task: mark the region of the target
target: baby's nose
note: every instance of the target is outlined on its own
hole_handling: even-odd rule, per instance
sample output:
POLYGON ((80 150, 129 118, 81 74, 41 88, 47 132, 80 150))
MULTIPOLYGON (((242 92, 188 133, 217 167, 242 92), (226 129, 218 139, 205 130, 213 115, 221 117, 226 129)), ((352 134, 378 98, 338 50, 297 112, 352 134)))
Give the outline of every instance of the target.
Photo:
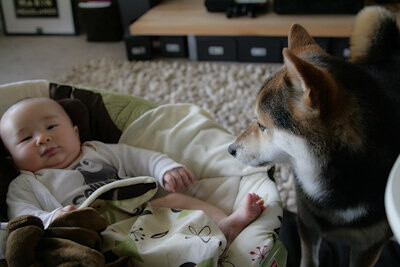
POLYGON ((44 134, 40 134, 37 139, 37 145, 41 145, 46 143, 50 141, 51 141, 51 137, 48 135, 44 134))

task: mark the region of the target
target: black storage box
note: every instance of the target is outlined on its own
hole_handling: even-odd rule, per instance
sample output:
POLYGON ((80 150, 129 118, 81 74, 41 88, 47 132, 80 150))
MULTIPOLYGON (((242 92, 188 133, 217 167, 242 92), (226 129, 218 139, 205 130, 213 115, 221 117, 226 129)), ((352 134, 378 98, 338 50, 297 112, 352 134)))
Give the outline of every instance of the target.
POLYGON ((234 37, 216 37, 202 36, 196 37, 197 51, 197 60, 224 61, 236 61, 237 58, 236 53, 236 41, 234 37))
POLYGON ((306 0, 274 0, 273 4, 275 12, 279 14, 354 14, 358 12, 364 5, 364 0, 306 0))
POLYGON ((344 59, 348 59, 350 56, 350 47, 349 38, 330 38, 329 49, 329 53, 332 55, 340 57, 344 59))
POLYGON ((187 45, 187 40, 186 36, 160 36, 161 55, 167 57, 178 57, 182 58, 188 56, 187 45))
POLYGON ((126 47, 127 54, 128 60, 148 60, 152 58, 152 42, 151 37, 145 36, 136 36, 126 35, 124 39, 126 47))
POLYGON ((208 12, 226 12, 227 9, 235 4, 235 1, 233 0, 205 0, 205 6, 208 12))
POLYGON ((79 11, 83 29, 86 31, 87 37, 87 41, 94 42, 101 42, 118 41, 122 40, 122 27, 118 7, 116 1, 112 1, 110 6, 105 5, 96 7, 97 6, 91 6, 89 1, 88 3, 83 2, 79 4, 79 11))
POLYGON ((238 61, 247 62, 282 62, 281 49, 281 38, 277 37, 237 37, 238 57, 238 61))
POLYGON ((328 52, 329 52, 330 38, 322 37, 315 37, 314 39, 318 44, 321 48, 328 52))

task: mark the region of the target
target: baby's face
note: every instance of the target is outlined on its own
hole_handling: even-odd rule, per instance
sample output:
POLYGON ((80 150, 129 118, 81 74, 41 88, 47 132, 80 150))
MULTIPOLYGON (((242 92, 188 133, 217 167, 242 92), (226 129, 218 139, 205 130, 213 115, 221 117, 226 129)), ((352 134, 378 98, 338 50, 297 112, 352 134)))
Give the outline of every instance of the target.
POLYGON ((9 151, 17 169, 35 172, 41 169, 50 168, 62 169, 71 164, 80 155, 80 144, 78 128, 72 124, 68 116, 59 104, 49 99, 29 99, 18 103, 6 112, 0 122, 0 134, 4 144, 9 151))

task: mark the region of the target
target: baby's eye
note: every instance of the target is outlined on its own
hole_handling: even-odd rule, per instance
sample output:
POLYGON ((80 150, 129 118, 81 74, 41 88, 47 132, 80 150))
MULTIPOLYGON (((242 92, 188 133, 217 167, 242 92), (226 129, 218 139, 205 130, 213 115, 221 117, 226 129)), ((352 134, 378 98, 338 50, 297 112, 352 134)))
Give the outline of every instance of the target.
POLYGON ((31 139, 31 136, 27 136, 23 138, 20 140, 20 143, 22 143, 31 139))
POLYGON ((58 126, 57 124, 53 124, 51 125, 50 125, 46 128, 49 130, 50 130, 58 126))
POLYGON ((259 128, 263 133, 266 129, 263 125, 258 122, 257 123, 259 128))

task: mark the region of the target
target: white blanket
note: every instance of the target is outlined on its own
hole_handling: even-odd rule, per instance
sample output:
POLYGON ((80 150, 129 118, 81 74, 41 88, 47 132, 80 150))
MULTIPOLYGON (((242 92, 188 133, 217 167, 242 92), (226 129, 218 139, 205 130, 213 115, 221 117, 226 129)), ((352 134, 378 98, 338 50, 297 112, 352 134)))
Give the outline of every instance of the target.
MULTIPOLYGON (((194 105, 184 104, 174 104, 161 106, 147 112, 128 126, 121 137, 120 142, 165 153, 175 160, 184 164, 193 171, 198 181, 189 189, 187 193, 217 206, 228 214, 238 208, 248 193, 255 192, 261 196, 268 207, 257 220, 244 229, 219 259, 219 265, 232 264, 236 266, 256 266, 267 257, 274 244, 277 229, 279 229, 282 212, 280 199, 275 185, 268 177, 266 172, 269 168, 255 168, 242 165, 226 151, 229 145, 235 138, 213 120, 208 113, 194 105)), ((185 254, 191 251, 196 252, 195 248, 190 248, 185 254)), ((165 193, 160 190, 159 195, 165 193)))
POLYGON ((107 254, 111 253, 119 257, 129 256, 134 266, 178 266, 190 264, 198 264, 206 266, 217 266, 219 257, 226 248, 226 240, 220 229, 202 211, 194 210, 182 210, 162 208, 153 208, 149 202, 154 196, 157 191, 157 184, 155 178, 143 176, 115 181, 104 186, 95 191, 82 205, 82 207, 91 206, 97 209, 108 220, 108 228, 102 232, 103 242, 102 251, 107 254))

